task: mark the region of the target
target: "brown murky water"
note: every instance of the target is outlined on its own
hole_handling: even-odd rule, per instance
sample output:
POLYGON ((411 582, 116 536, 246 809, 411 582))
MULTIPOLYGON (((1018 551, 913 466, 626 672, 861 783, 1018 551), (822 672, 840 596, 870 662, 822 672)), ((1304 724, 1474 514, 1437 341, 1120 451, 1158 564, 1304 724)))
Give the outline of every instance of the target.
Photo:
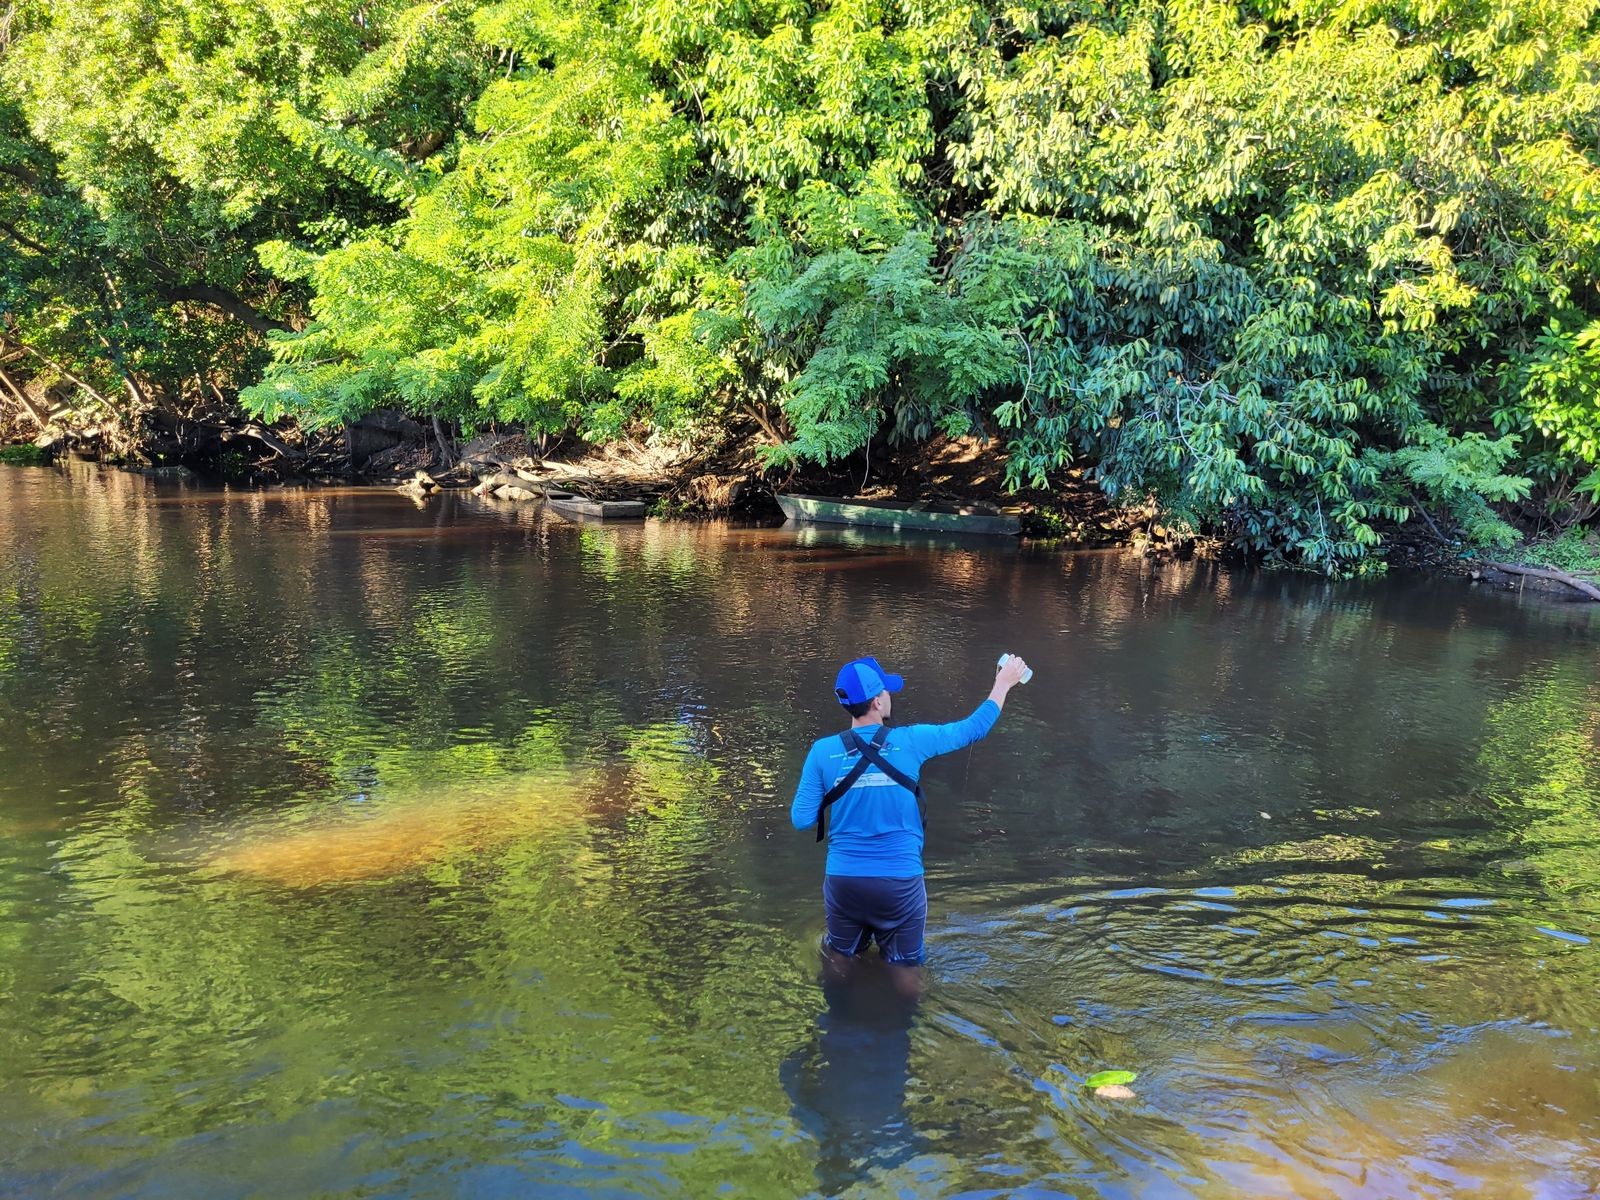
POLYGON ((109 1197, 706 1195, 1588 1197, 1600 1192, 1600 622, 1594 610, 1409 578, 1345 585, 1100 554, 873 540, 819 530, 576 526, 531 510, 450 498, 423 507, 381 491, 206 492, 82 468, 0 470, 0 1195, 109 1197), (909 679, 896 720, 945 720, 971 710, 1003 649, 1022 651, 1037 670, 986 743, 929 768, 929 991, 916 1012, 898 1009, 877 980, 825 997, 817 975, 822 853, 786 820, 791 786, 808 741, 841 724, 828 690, 838 661, 873 652, 909 679), (1131 1100, 1096 1097, 1081 1081, 1102 1067, 1137 1071, 1131 1100))

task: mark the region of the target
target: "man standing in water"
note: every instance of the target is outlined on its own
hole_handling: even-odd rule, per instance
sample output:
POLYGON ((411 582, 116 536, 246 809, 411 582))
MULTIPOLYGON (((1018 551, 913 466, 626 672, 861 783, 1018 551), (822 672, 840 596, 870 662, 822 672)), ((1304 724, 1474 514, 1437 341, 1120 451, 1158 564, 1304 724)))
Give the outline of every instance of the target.
POLYGON ((885 961, 894 966, 898 985, 915 989, 917 966, 923 963, 927 900, 923 876, 924 821, 919 780, 921 765, 929 759, 964 748, 986 736, 998 718, 1010 689, 1029 673, 1026 664, 1014 655, 1003 661, 988 698, 965 720, 943 725, 916 725, 888 732, 893 696, 903 688, 902 676, 885 673, 874 658, 858 658, 838 672, 834 694, 853 720, 850 730, 815 741, 808 754, 790 812, 797 830, 817 826, 817 840, 828 840, 824 893, 827 928, 823 953, 831 970, 839 972, 875 940, 885 961))

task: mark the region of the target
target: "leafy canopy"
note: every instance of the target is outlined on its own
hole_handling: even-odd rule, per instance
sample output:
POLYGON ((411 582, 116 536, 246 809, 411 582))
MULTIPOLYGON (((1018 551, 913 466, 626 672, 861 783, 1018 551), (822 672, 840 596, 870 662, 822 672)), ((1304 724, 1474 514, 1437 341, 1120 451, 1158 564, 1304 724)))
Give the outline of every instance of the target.
POLYGON ((231 376, 256 414, 335 423, 392 403, 471 426, 506 421, 604 439, 640 425, 676 432, 775 410, 770 462, 836 461, 882 438, 911 443, 941 433, 1004 436, 1013 486, 1048 486, 1069 464, 1088 464, 1115 499, 1158 502, 1172 518, 1216 528, 1269 557, 1335 573, 1364 569, 1389 525, 1426 506, 1475 542, 1505 540, 1491 505, 1600 491, 1600 145, 1600 47, 1595 0, 1501 0, 1491 3, 1147 0, 1128 5, 932 0, 674 0, 397 4, 346 14, 275 3, 171 8, 151 21, 110 0, 74 0, 32 13, 2 76, 27 134, 95 226, 72 227, 141 272, 157 351, 177 338, 161 314, 241 303, 258 316, 245 350, 269 338, 271 361, 259 377, 243 351, 231 376))

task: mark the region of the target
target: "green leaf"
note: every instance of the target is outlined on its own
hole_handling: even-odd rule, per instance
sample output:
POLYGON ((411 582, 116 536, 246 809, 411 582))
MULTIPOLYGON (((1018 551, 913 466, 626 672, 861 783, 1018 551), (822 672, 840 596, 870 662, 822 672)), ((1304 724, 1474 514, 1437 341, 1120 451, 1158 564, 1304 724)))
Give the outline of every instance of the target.
POLYGON ((1137 1073, 1132 1071, 1116 1069, 1109 1069, 1097 1072, 1087 1077, 1083 1082, 1083 1086, 1091 1089, 1109 1086, 1131 1084, 1137 1077, 1137 1073))

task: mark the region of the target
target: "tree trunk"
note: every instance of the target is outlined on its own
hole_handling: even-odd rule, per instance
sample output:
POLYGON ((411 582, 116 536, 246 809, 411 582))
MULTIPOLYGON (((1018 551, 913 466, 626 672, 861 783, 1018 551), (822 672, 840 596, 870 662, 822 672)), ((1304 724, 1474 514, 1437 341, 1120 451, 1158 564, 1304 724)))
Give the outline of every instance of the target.
POLYGON ((452 441, 447 438, 438 416, 434 415, 432 419, 433 430, 438 444, 441 457, 440 461, 445 468, 453 467, 455 460, 452 441))
POLYGON ((25 412, 41 430, 48 425, 48 415, 40 412, 27 396, 25 390, 15 382, 4 369, 0 367, 0 382, 25 412))

